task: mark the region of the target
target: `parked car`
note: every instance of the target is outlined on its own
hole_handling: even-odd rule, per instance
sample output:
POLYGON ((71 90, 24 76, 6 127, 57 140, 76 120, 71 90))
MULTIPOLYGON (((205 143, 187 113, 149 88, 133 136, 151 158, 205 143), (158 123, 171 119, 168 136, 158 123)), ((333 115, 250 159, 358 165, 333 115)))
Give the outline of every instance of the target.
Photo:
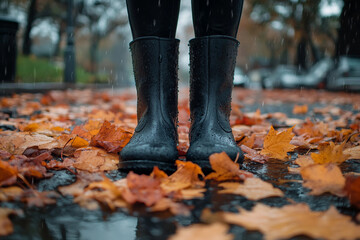
POLYGON ((294 66, 278 66, 270 77, 264 79, 263 87, 267 88, 297 88, 301 87, 310 88, 325 88, 326 82, 327 77, 333 66, 333 61, 329 58, 324 58, 312 66, 308 71, 299 73, 294 66))
POLYGON ((340 57, 337 65, 335 69, 330 72, 327 83, 327 88, 330 90, 349 90, 360 91, 360 58, 340 57))
POLYGON ((282 80, 283 76, 291 76, 296 75, 296 69, 294 66, 286 65, 280 65, 275 68, 275 70, 267 77, 266 77, 262 80, 262 84, 263 88, 270 89, 278 88, 282 88, 283 86, 282 80))
POLYGON ((250 71, 249 74, 248 73, 251 83, 258 85, 261 85, 262 88, 265 88, 264 84, 264 80, 272 74, 272 71, 268 68, 258 68, 260 69, 255 69, 250 71))
POLYGON ((233 82, 234 86, 243 87, 244 87, 248 86, 249 82, 250 81, 248 76, 243 72, 241 68, 237 67, 236 67, 234 71, 234 78, 233 82))

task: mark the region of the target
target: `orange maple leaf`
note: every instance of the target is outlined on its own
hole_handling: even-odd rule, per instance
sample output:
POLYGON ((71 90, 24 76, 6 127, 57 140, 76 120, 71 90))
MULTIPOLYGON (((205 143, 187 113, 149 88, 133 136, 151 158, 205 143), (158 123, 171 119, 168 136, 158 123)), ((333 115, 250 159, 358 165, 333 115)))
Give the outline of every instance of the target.
POLYGON ((343 151, 346 141, 339 145, 335 145, 333 142, 330 142, 329 145, 323 146, 320 147, 320 149, 319 153, 311 153, 311 157, 314 161, 314 162, 319 164, 334 163, 339 164, 347 160, 348 159, 348 155, 344 154, 343 151))
POLYGON ((338 196, 344 196, 345 178, 344 178, 340 169, 337 165, 330 163, 328 164, 322 164, 324 165, 315 164, 304 167, 301 168, 300 172, 302 177, 304 181, 303 186, 311 189, 310 195, 320 195, 326 192, 329 192, 338 196))
POLYGON ((243 180, 247 178, 248 177, 254 177, 251 173, 241 170, 239 164, 233 162, 225 152, 221 152, 223 153, 215 153, 211 155, 210 155, 209 159, 212 169, 216 172, 213 172, 207 175, 205 179, 209 180, 212 179, 217 181, 236 180, 243 180))
POLYGON ((304 104, 306 105, 294 105, 293 109, 292 113, 293 111, 293 114, 306 114, 308 111, 308 105, 304 104))
POLYGON ((278 132, 271 126, 270 130, 266 137, 264 141, 264 147, 260 154, 262 154, 274 159, 285 160, 287 157, 287 152, 293 151, 293 150, 297 147, 291 144, 290 143, 290 142, 294 135, 292 132, 293 127, 288 129, 287 130, 282 132, 278 132))
POLYGON ((113 124, 112 124, 106 120, 101 127, 100 131, 96 135, 91 138, 91 142, 90 145, 95 146, 99 146, 112 153, 116 153, 120 151, 129 141, 132 135, 131 133, 119 127, 117 127, 113 124))
POLYGON ((203 177, 204 177, 204 173, 202 171, 200 166, 191 162, 185 162, 177 160, 176 163, 177 167, 177 171, 175 172, 167 178, 163 180, 161 186, 165 191, 169 193, 170 192, 179 190, 187 188, 194 186, 199 185, 202 183, 199 178, 199 175, 203 177))
POLYGON ((18 171, 17 171, 16 167, 11 166, 8 162, 0 160, 0 186, 6 185, 10 185, 16 183, 18 171))

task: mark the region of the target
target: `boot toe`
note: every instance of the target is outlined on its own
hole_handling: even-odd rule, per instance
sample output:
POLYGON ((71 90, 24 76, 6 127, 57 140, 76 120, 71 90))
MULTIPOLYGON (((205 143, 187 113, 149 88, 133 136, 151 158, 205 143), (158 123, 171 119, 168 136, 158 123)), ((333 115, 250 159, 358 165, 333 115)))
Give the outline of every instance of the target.
POLYGON ((173 162, 177 159, 178 155, 178 153, 176 148, 177 147, 164 144, 157 143, 159 144, 147 144, 129 145, 125 146, 121 152, 120 151, 121 161, 142 160, 147 160, 163 162, 173 162))

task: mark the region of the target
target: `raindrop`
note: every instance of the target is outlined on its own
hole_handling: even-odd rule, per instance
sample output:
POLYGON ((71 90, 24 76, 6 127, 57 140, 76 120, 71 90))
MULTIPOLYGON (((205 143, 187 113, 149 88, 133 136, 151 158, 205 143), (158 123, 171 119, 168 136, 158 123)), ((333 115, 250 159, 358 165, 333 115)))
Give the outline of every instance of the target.
POLYGON ((233 10, 231 10, 231 18, 233 18, 234 17, 233 10))
POLYGON ((5 67, 4 72, 6 76, 7 74, 7 67, 5 67))
POLYGON ((156 19, 154 19, 153 22, 153 26, 156 26, 156 19))
POLYGON ((207 0, 206 5, 209 6, 209 0, 207 0))
POLYGON ((161 0, 159 0, 158 3, 158 7, 161 7, 161 0))

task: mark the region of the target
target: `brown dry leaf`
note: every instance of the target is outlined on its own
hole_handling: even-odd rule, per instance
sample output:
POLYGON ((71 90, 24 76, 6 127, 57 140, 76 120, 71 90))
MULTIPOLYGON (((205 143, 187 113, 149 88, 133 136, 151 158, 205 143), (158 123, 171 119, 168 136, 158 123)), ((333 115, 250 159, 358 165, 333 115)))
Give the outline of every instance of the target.
POLYGON ((326 212, 314 212, 305 204, 301 204, 287 205, 281 208, 272 207, 262 204, 258 204, 250 211, 241 208, 239 213, 223 213, 224 220, 228 223, 242 226, 249 230, 259 231, 263 233, 265 240, 286 239, 301 235, 305 235, 317 239, 327 239, 331 240, 348 239, 356 239, 360 238, 360 227, 351 221, 351 217, 339 213, 333 205, 326 212))
POLYGON ((53 158, 48 150, 35 157, 27 157, 23 155, 16 155, 12 156, 8 163, 17 169, 18 173, 20 173, 22 176, 29 177, 43 178, 50 177, 54 174, 48 173, 46 168, 43 165, 43 161, 53 159, 53 158))
POLYGON ((336 145, 332 142, 330 142, 329 145, 321 146, 319 150, 319 153, 312 153, 311 156, 315 163, 321 164, 332 163, 340 164, 348 159, 348 155, 344 154, 343 151, 344 146, 347 142, 344 142, 340 145, 336 145))
POLYGON ((177 215, 181 215, 188 216, 190 215, 190 211, 188 207, 183 204, 175 202, 168 198, 163 198, 158 201, 150 208, 150 212, 159 212, 169 210, 172 214, 177 215))
POLYGON ((355 146, 357 147, 348 148, 343 151, 344 155, 348 155, 347 159, 360 159, 360 146, 355 146))
POLYGON ((170 236, 169 240, 182 240, 186 239, 209 240, 216 240, 220 239, 225 240, 230 240, 235 239, 233 235, 228 233, 229 229, 229 226, 222 223, 214 223, 209 225, 199 224, 194 224, 187 227, 182 227, 178 228, 175 234, 175 235, 170 236))
POLYGON ((25 191, 22 197, 22 201, 27 204, 28 207, 34 206, 39 207, 43 207, 46 205, 51 205, 56 203, 56 198, 60 197, 59 196, 59 194, 54 191, 49 191, 39 192, 35 190, 30 189, 25 191))
POLYGON ((92 137, 96 135, 99 131, 102 125, 102 122, 93 120, 90 119, 86 124, 82 125, 75 126, 72 132, 71 133, 78 136, 90 141, 92 137))
POLYGON ((288 167, 288 171, 291 173, 301 174, 300 173, 301 169, 304 167, 306 167, 314 164, 314 162, 312 158, 310 156, 306 155, 301 155, 293 162, 296 164, 300 166, 301 167, 296 168, 290 167, 288 167))
POLYGON ((152 177, 155 179, 159 179, 160 180, 168 178, 168 176, 165 172, 161 170, 156 166, 154 166, 153 170, 150 175, 152 177))
POLYGON ((304 181, 303 186, 311 189, 310 195, 320 195, 326 192, 329 192, 338 196, 344 196, 345 179, 341 172, 340 168, 336 165, 331 163, 329 164, 324 164, 322 165, 316 164, 305 167, 302 168, 300 172, 302 177, 304 181))
POLYGON ((18 132, 8 131, 0 132, 0 149, 8 152, 14 155, 21 155, 28 148, 36 146, 39 149, 51 149, 55 148, 60 147, 57 141, 53 138, 42 134, 34 133, 18 132))
POLYGON ((90 147, 86 148, 82 148, 77 150, 74 154, 75 159, 75 163, 73 165, 75 168, 91 172, 106 171, 114 170, 118 169, 119 158, 117 154, 112 154, 108 153, 102 149, 93 147, 90 147))
POLYGON ((153 205, 159 201, 164 198, 165 194, 160 186, 161 182, 153 177, 145 175, 140 175, 130 172, 127 177, 127 184, 128 188, 123 189, 122 193, 121 193, 126 202, 133 204, 137 202, 145 203, 144 204, 149 207, 153 205))
POLYGON ((360 209, 360 177, 347 177, 346 180, 345 190, 347 195, 350 200, 351 204, 355 206, 360 209))
POLYGON ((85 187, 88 186, 89 182, 81 179, 77 179, 76 182, 66 186, 60 186, 58 189, 59 192, 64 196, 68 195, 76 197, 80 195, 84 192, 85 187))
POLYGON ((294 135, 292 132, 293 127, 288 129, 285 131, 279 133, 271 126, 270 130, 264 141, 264 147, 262 151, 260 153, 269 157, 281 160, 286 160, 287 158, 287 152, 293 151, 296 147, 290 143, 294 135))
POLYGON ((250 160, 256 162, 263 164, 269 160, 269 157, 262 155, 257 151, 250 148, 245 145, 241 145, 241 149, 245 154, 245 158, 250 160))
POLYGON ((177 160, 176 163, 177 167, 177 171, 175 172, 167 178, 163 180, 160 187, 168 193, 175 191, 192 187, 200 187, 204 186, 204 182, 199 180, 199 175, 203 177, 204 177, 204 175, 201 169, 198 165, 191 162, 185 162, 177 160))
POLYGON ((306 114, 308 111, 308 105, 304 104, 306 105, 294 105, 293 110, 292 109, 293 114, 306 114))
POLYGON ((10 165, 8 162, 0 160, 0 186, 11 185, 15 183, 16 183, 17 177, 18 172, 16 168, 10 165))
POLYGON ((245 183, 227 182, 219 184, 219 186, 224 188, 224 190, 220 190, 219 193, 222 194, 235 194, 245 196, 247 199, 256 201, 264 198, 273 197, 283 197, 284 193, 279 189, 272 186, 272 184, 266 182, 258 178, 248 178, 243 182, 245 183))
POLYGON ((21 198, 21 197, 24 192, 20 187, 16 186, 9 186, 11 187, 1 188, 0 189, 0 202, 3 201, 13 201, 21 198))
POLYGON ((122 128, 116 126, 107 121, 105 121, 101 127, 100 131, 96 135, 91 138, 91 142, 90 145, 94 146, 98 146, 104 148, 107 152, 116 153, 120 151, 129 141, 132 135, 133 134, 129 132, 122 128))
POLYGON ((6 208, 0 208, 0 236, 5 236, 11 234, 13 231, 13 226, 11 221, 8 217, 9 215, 13 215, 13 214, 17 215, 21 215, 22 213, 22 211, 21 210, 17 210, 6 208))
POLYGON ((211 155, 210 155, 209 159, 212 169, 216 172, 213 172, 209 174, 205 177, 205 179, 210 180, 222 181, 231 180, 243 180, 249 177, 254 177, 251 173, 241 170, 239 164, 233 162, 225 152, 220 152, 222 153, 215 153, 211 155))

